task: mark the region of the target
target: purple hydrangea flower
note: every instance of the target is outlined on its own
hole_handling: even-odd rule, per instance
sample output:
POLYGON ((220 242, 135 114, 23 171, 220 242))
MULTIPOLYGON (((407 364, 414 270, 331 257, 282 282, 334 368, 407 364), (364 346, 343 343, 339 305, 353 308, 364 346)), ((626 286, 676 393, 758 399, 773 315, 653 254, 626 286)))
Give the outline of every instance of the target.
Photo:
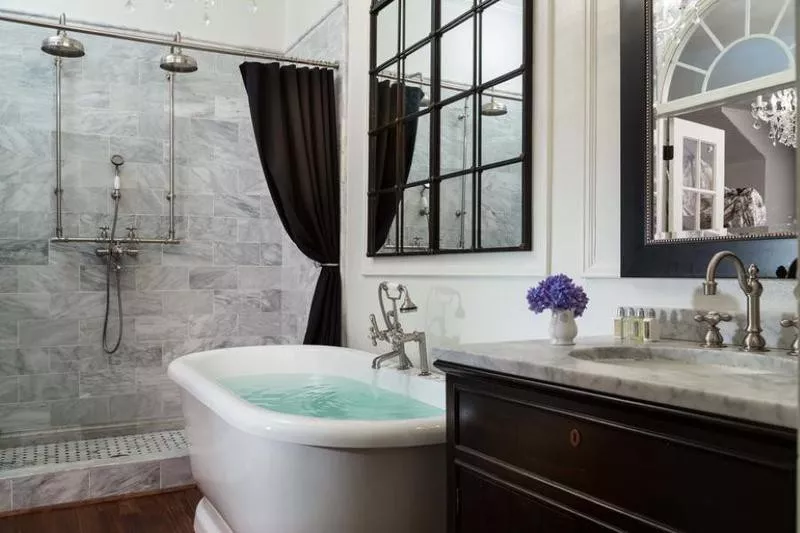
POLYGON ((558 274, 547 277, 534 288, 530 288, 527 294, 527 299, 530 310, 538 314, 548 309, 553 310, 572 310, 577 318, 582 316, 588 304, 589 300, 583 289, 574 283, 572 279, 563 274, 558 274))

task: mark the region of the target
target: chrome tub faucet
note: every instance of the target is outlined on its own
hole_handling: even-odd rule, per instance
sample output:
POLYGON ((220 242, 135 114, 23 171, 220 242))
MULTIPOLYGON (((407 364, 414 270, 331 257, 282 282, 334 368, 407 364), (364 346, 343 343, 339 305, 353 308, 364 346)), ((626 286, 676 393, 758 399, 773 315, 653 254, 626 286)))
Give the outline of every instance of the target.
POLYGON ((739 286, 745 295, 747 303, 747 324, 746 335, 742 344, 743 350, 751 352, 766 352, 766 342, 762 334, 760 311, 760 299, 763 293, 763 287, 759 279, 759 268, 753 263, 746 269, 740 258, 730 251, 723 251, 714 255, 708 264, 706 276, 703 286, 704 294, 708 296, 717 294, 716 273, 719 265, 724 259, 728 258, 732 260, 736 269, 739 286))
POLYGON ((420 376, 430 375, 427 353, 426 337, 424 332, 405 333, 399 319, 399 313, 415 313, 418 309, 411 299, 407 288, 401 284, 391 284, 384 281, 378 285, 378 298, 381 312, 386 329, 381 331, 374 313, 369 316, 370 322, 369 337, 373 346, 377 346, 379 340, 392 344, 392 350, 375 358, 372 363, 372 369, 379 369, 384 362, 398 357, 398 370, 404 370, 414 367, 406 354, 405 344, 409 342, 416 342, 419 348, 420 362, 420 376), (391 309, 387 311, 384 299, 391 301, 391 309), (402 299, 402 304, 398 307, 398 302, 402 299))

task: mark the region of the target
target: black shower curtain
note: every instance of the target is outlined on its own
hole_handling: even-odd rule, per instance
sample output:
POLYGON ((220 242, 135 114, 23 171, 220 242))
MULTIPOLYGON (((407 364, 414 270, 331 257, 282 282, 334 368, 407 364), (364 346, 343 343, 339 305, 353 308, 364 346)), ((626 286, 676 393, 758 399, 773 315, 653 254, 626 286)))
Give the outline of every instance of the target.
MULTIPOLYGON (((413 160, 418 120, 412 119, 404 122, 401 130, 404 137, 400 146, 397 141, 397 130, 393 128, 386 129, 375 136, 375 173, 374 180, 375 190, 383 190, 406 184, 413 160), (397 153, 400 149, 404 150, 402 160, 403 168, 397 168, 397 153)), ((403 107, 402 112, 405 117, 419 111, 421 101, 424 95, 423 91, 417 87, 409 87, 390 81, 381 81, 377 87, 376 102, 377 124, 386 124, 398 119, 398 90, 403 89, 403 107)), ((374 238, 375 252, 384 246, 393 222, 396 216, 400 199, 397 195, 381 194, 375 199, 374 238)))
POLYGON ((240 69, 248 97, 255 137, 268 186, 279 216, 290 238, 306 256, 322 265, 311 307, 304 344, 342 346, 342 291, 340 265, 340 197, 339 152, 335 98, 334 73, 331 69, 305 68, 287 65, 244 62, 240 69))

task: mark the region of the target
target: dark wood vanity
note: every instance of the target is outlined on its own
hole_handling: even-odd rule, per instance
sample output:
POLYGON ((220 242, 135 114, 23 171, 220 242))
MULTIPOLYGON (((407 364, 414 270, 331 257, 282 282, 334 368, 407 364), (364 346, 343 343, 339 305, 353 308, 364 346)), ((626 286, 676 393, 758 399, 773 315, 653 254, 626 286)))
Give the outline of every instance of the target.
POLYGON ((447 374, 448 526, 448 533, 560 533, 622 531, 628 532, 777 533, 795 531, 796 434, 793 430, 582 390, 439 361, 435 365, 447 374))

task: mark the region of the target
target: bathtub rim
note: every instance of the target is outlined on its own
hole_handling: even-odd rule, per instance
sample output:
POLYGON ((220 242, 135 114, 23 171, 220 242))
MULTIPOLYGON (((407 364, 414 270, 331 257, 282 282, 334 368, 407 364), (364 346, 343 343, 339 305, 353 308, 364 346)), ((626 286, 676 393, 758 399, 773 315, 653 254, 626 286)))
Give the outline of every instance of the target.
MULTIPOLYGON (((361 357, 367 362, 372 354, 355 349, 309 345, 283 346, 253 346, 217 349, 193 353, 177 358, 168 365, 167 374, 181 389, 233 427, 250 434, 272 440, 315 446, 343 448, 385 448, 439 445, 445 443, 446 413, 433 417, 414 419, 382 421, 337 420, 286 414, 273 411, 251 404, 216 382, 191 363, 218 356, 234 357, 238 354, 247 354, 248 350, 276 348, 306 351, 329 351, 361 357)), ((428 379, 416 375, 414 370, 404 371, 386 368, 374 372, 395 372, 406 375, 408 379, 428 379)))

